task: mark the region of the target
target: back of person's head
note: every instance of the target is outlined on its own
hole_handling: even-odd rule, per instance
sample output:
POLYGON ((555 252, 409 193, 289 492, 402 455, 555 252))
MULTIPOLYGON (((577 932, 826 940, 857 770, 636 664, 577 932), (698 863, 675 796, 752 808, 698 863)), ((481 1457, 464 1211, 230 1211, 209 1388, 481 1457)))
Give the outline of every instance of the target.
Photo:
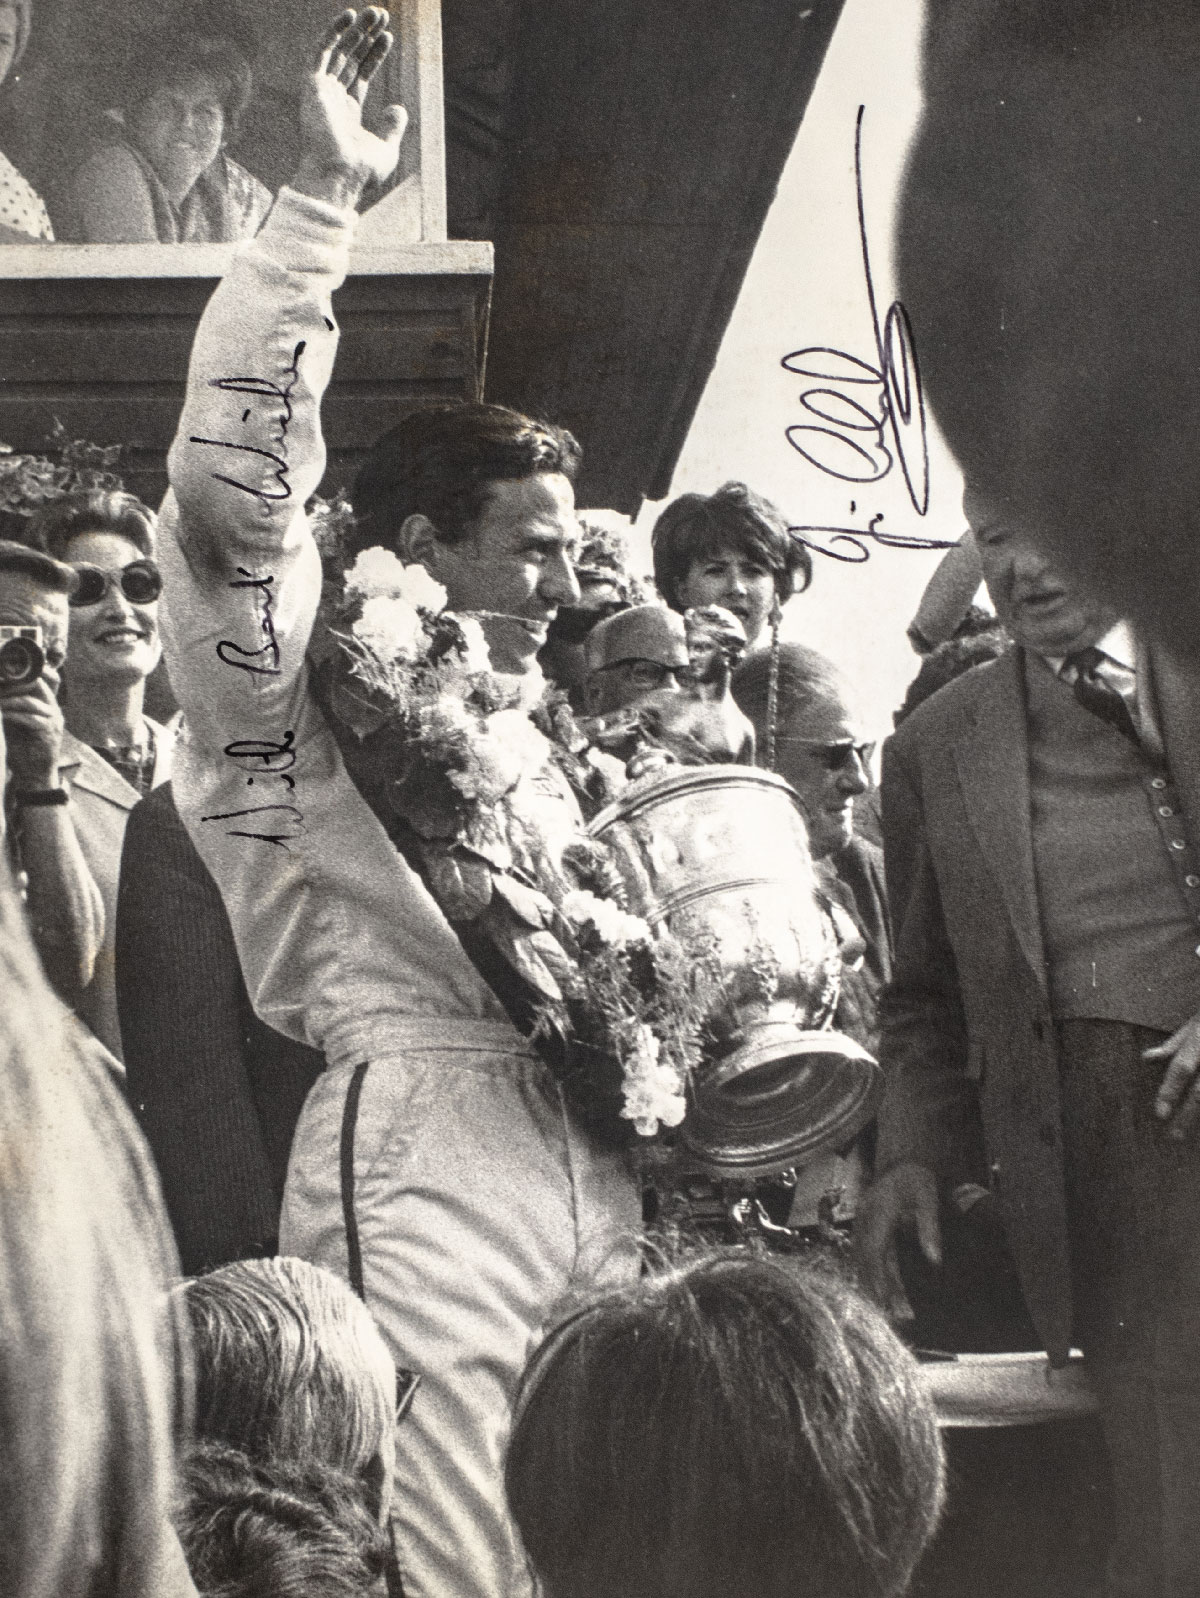
POLYGON ((902 1592, 938 1518, 943 1492, 942 1453, 935 1417, 913 1360, 878 1311, 833 1274, 765 1258, 723 1255, 646 1277, 566 1319, 547 1339, 527 1366, 505 1469, 511 1510, 548 1598, 796 1598, 889 1598, 902 1592))
POLYGON ((238 1261, 186 1283, 180 1290, 191 1326, 196 1368, 196 1433, 199 1438, 229 1444, 256 1458, 323 1463, 371 1481, 386 1502, 394 1459, 396 1376, 392 1360, 368 1309, 334 1274, 296 1258, 238 1261))
POLYGON ((67 547, 73 538, 86 533, 109 533, 125 538, 145 556, 151 558, 155 555, 156 519, 153 511, 133 494, 119 490, 96 489, 69 494, 45 503, 30 519, 27 537, 30 543, 60 561, 65 560, 67 547))
POLYGON ((172 1558, 183 1568, 169 1523, 175 1434, 186 1426, 188 1389, 185 1330, 169 1306, 165 1285, 178 1267, 149 1154, 104 1065, 45 985, 6 866, 0 862, 0 1301, 4 1305, 0 1355, 0 1493, 4 1522, 0 1545, 0 1592, 26 1598, 157 1598, 179 1589, 171 1574, 172 1558))
POLYGON ((710 495, 688 492, 670 503, 659 516, 652 531, 653 574, 657 588, 668 605, 681 612, 686 606, 680 591, 693 564, 732 548, 757 559, 772 572, 779 601, 784 603, 793 593, 807 588, 812 576, 811 557, 804 544, 790 533, 786 519, 772 503, 740 482, 730 481, 710 495))
MULTIPOLYGON (((778 723, 803 715, 809 707, 836 701, 848 704, 853 698, 852 688, 835 663, 819 652, 799 643, 783 642, 777 648, 776 711, 778 723)), ((766 725, 772 665, 771 651, 760 651, 746 658, 732 676, 732 691, 735 701, 755 726, 761 737, 766 725)))
POLYGON ((1010 647, 1011 639, 993 616, 989 626, 957 633, 924 656, 917 674, 909 684, 903 702, 893 715, 893 723, 898 728, 917 708, 941 689, 971 669, 999 658, 1010 647))
POLYGON ((357 476, 350 496, 356 521, 346 537, 347 559, 374 545, 392 547, 405 520, 416 513, 427 517, 445 543, 463 542, 477 525, 494 482, 519 480, 542 473, 559 473, 574 482, 582 459, 580 447, 570 432, 498 405, 459 404, 415 410, 375 442, 357 476))
POLYGON ((220 1443, 195 1443, 181 1462, 177 1526, 189 1569, 201 1598, 356 1598, 381 1590, 390 1552, 389 1539, 362 1499, 361 1485, 348 1475, 312 1462, 300 1465, 279 1460, 260 1461, 220 1443))

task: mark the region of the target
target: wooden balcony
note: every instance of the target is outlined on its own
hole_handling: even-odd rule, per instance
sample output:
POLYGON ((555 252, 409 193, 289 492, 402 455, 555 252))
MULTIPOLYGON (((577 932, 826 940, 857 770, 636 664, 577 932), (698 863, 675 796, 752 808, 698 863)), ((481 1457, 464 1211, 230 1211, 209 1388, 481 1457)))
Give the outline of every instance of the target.
MULTIPOLYGON (((165 487, 164 460, 180 410, 191 343, 200 313, 237 246, 221 244, 66 244, 0 247, 0 441, 20 450, 40 451, 57 419, 71 436, 125 445, 122 473, 133 490, 155 504, 165 487)), ((401 0, 391 7, 399 45, 372 93, 376 109, 394 100, 408 107, 410 120, 395 181, 361 218, 349 279, 335 301, 344 341, 324 409, 332 486, 349 483, 364 447, 411 405, 482 397, 493 254, 490 242, 447 240, 440 5, 437 0, 401 0)), ((276 49, 264 38, 255 57, 255 94, 248 121, 261 123, 261 136, 244 146, 256 156, 256 171, 274 187, 285 180, 296 142, 287 96, 316 27, 330 15, 328 0, 279 0, 269 9, 273 27, 288 23, 276 49)), ((36 161, 38 114, 46 121, 55 81, 32 47, 24 85, 30 170, 55 214, 53 177, 42 177, 36 161)), ((66 34, 75 57, 85 55, 100 8, 91 0, 50 0, 36 23, 75 20, 78 31, 66 34)), ((132 0, 130 12, 146 11, 142 0, 132 0)), ((53 148, 65 152, 70 142, 60 137, 53 148)))

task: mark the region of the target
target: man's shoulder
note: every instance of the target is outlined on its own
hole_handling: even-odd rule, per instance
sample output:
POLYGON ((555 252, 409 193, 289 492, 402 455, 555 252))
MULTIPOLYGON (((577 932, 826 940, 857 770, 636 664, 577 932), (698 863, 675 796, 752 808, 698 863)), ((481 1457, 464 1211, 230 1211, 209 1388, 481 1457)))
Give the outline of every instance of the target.
POLYGON ((972 667, 934 693, 907 717, 889 740, 892 753, 899 756, 930 748, 945 748, 948 741, 969 730, 992 703, 1013 690, 1019 665, 1019 652, 1010 648, 998 658, 972 667))

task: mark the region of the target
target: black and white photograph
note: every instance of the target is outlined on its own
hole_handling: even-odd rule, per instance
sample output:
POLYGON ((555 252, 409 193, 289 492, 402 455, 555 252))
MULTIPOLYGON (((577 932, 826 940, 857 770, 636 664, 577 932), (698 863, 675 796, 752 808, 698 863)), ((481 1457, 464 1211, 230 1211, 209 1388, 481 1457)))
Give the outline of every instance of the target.
POLYGON ((35 1598, 1200 1598, 1200 7, 1192 0, 417 0, 341 9, 331 0, 0 0, 0 1595, 35 1598))

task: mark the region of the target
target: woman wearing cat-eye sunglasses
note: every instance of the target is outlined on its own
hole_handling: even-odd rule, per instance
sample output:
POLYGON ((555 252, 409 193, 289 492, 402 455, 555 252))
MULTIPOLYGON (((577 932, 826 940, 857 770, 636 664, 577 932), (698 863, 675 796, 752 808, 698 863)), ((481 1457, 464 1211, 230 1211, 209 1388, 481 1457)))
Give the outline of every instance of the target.
POLYGON ((59 761, 60 794, 69 797, 75 834, 104 904, 105 928, 92 979, 75 1006, 83 1020, 115 1054, 122 1053, 116 998, 116 906, 120 859, 129 813, 154 784, 166 779, 171 740, 167 730, 144 714, 145 682, 161 657, 156 606, 162 585, 154 559, 154 516, 150 510, 130 493, 98 490, 63 497, 42 507, 31 520, 28 540, 76 570, 78 584, 69 604, 66 659, 62 671, 62 708, 65 725, 59 761))
POLYGON ((56 557, 75 568, 79 582, 71 599, 67 661, 63 672, 67 731, 99 753, 142 796, 154 782, 163 730, 144 715, 145 682, 161 657, 156 610, 163 583, 153 556, 154 514, 132 495, 123 492, 97 491, 67 496, 43 508, 34 519, 32 532, 56 557))

